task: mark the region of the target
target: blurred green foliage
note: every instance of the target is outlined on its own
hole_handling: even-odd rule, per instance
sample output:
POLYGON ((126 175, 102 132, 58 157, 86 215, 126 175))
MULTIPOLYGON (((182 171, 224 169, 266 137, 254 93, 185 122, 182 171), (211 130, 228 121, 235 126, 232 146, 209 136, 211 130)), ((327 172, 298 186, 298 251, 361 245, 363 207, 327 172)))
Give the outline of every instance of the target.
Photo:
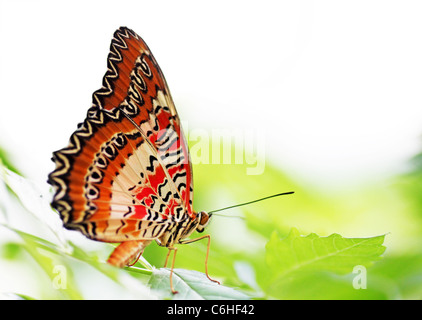
MULTIPOLYGON (((1 168, 0 201, 0 290, 3 298, 44 299, 81 299, 124 298, 217 299, 422 299, 421 211, 422 201, 420 195, 422 188, 422 156, 414 159, 414 168, 405 174, 354 189, 325 192, 299 182, 284 173, 274 165, 267 164, 263 175, 246 175, 247 165, 222 165, 198 164, 194 166, 195 200, 194 209, 208 211, 252 200, 280 192, 295 191, 293 195, 284 196, 226 211, 213 216, 207 231, 212 237, 208 266, 210 275, 222 282, 221 286, 212 283, 203 275, 206 250, 206 240, 179 247, 176 260, 175 285, 180 294, 174 296, 169 292, 168 269, 162 268, 168 250, 153 243, 145 251, 141 260, 133 268, 117 269, 104 263, 113 248, 111 244, 90 241, 77 233, 63 229, 59 217, 49 206, 51 192, 46 185, 32 182, 1 168), (359 274, 353 272, 353 266, 365 266, 366 288, 355 288, 353 284, 359 274)), ((10 166, 3 159, 3 166, 10 166)))
POLYGON ((7 152, 0 146, 0 163, 2 163, 5 167, 14 172, 19 174, 19 170, 13 165, 13 162, 7 152))

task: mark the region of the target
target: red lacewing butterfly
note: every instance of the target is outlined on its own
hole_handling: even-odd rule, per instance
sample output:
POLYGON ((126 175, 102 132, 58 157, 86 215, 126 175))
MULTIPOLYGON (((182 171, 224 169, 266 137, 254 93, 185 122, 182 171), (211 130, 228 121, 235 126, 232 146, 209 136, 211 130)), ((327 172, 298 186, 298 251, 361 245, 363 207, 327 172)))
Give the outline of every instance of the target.
POLYGON ((48 182, 56 189, 51 206, 59 212, 65 228, 79 231, 87 237, 94 240, 119 244, 111 254, 107 261, 111 265, 123 267, 140 257, 146 246, 154 240, 160 245, 169 248, 166 260, 166 266, 170 251, 174 251, 170 275, 170 288, 174 292, 172 277, 176 252, 175 244, 184 244, 207 238, 208 242, 205 264, 206 275, 212 281, 208 274, 207 263, 211 236, 205 235, 195 239, 187 239, 194 231, 203 232, 211 215, 203 211, 195 212, 192 207, 193 195, 192 168, 188 148, 177 112, 163 74, 146 43, 134 31, 122 26, 114 33, 107 61, 108 68, 103 80, 102 88, 93 93, 93 103, 84 121, 71 136, 68 146, 53 153, 56 168, 49 176, 48 182))

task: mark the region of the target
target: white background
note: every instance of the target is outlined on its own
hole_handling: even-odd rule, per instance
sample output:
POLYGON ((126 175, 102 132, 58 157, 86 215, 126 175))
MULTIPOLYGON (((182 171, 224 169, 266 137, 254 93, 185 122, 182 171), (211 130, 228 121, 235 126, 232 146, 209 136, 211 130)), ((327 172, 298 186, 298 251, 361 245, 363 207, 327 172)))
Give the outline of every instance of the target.
POLYGON ((77 123, 82 122, 91 103, 92 92, 100 88, 112 35, 119 26, 128 26, 145 39, 164 72, 181 118, 189 123, 189 129, 236 128, 243 130, 264 130, 266 139, 266 159, 299 178, 318 185, 334 188, 380 178, 402 169, 408 160, 422 148, 419 139, 422 129, 422 1, 150 1, 0 1, 0 144, 10 152, 17 166, 29 177, 43 182, 54 166, 50 160, 52 152, 65 146, 77 123))

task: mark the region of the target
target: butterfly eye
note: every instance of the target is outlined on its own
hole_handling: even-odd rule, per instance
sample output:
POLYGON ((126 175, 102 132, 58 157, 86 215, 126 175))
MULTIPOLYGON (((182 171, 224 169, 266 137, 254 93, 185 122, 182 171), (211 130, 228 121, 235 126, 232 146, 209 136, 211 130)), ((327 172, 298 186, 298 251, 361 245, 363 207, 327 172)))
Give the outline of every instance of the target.
POLYGON ((203 230, 207 225, 209 221, 210 217, 205 211, 202 211, 198 214, 200 214, 200 221, 197 229, 198 231, 198 232, 202 232, 203 230), (200 231, 198 230, 202 229, 202 231, 200 231), (200 227, 202 228, 199 228, 200 227))

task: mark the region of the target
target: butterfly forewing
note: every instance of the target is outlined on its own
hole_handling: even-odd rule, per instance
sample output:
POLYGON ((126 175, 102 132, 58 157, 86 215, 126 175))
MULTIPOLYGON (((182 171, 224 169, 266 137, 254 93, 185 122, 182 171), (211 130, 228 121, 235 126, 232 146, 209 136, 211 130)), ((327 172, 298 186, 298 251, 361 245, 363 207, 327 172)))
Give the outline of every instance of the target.
POLYGON ((86 119, 72 135, 68 146, 54 153, 53 159, 57 168, 49 175, 49 181, 56 190, 52 206, 59 211, 65 226, 70 229, 77 229, 90 238, 102 241, 115 242, 144 239, 156 239, 172 228, 174 224, 188 217, 192 219, 196 217, 192 209, 192 172, 188 149, 174 104, 162 72, 144 41, 131 30, 123 27, 115 32, 111 45, 107 63, 108 69, 103 79, 103 87, 93 93, 93 105, 88 111, 86 119))

